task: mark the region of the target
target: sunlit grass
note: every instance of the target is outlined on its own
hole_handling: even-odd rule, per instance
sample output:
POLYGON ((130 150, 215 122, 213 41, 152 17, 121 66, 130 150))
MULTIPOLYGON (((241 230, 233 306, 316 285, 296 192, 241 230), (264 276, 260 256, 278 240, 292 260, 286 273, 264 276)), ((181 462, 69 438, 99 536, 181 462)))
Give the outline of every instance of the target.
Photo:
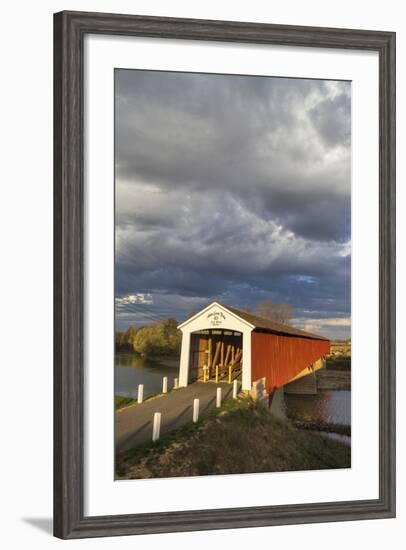
POLYGON ((296 429, 289 423, 271 416, 267 408, 247 398, 225 401, 220 409, 213 409, 201 417, 198 423, 190 422, 163 436, 155 443, 149 442, 133 449, 119 454, 116 463, 116 474, 119 479, 227 474, 337 468, 347 468, 351 466, 351 451, 349 447, 318 434, 296 429))

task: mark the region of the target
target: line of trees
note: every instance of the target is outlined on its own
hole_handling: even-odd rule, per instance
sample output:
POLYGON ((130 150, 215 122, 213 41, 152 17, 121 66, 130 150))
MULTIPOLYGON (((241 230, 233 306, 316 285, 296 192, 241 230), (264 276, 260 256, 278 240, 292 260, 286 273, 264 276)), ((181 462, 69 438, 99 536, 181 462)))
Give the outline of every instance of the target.
POLYGON ((181 344, 181 333, 177 328, 177 321, 173 318, 140 328, 131 326, 124 332, 115 332, 115 346, 118 351, 133 351, 145 356, 179 355, 181 344))

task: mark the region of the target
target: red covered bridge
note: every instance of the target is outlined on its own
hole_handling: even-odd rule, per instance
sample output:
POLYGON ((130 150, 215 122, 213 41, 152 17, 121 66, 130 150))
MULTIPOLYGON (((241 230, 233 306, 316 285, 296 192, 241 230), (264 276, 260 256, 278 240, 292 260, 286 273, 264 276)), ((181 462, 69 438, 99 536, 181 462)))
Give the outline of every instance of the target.
POLYGON ((239 309, 214 302, 181 324, 179 328, 182 332, 182 343, 179 378, 181 387, 198 380, 230 380, 241 376, 242 389, 250 392, 257 381, 263 380, 268 393, 294 380, 311 373, 321 365, 320 359, 330 353, 330 342, 325 338, 257 316, 239 309))

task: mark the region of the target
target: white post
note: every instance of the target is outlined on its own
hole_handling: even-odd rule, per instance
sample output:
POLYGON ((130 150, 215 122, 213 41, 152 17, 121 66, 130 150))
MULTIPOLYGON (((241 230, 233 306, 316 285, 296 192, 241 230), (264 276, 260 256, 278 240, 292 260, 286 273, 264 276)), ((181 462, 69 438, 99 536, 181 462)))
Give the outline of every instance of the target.
POLYGON ((143 401, 143 396, 144 386, 143 384, 139 384, 138 387, 138 394, 137 401, 140 405, 143 401))
POLYGON ((237 399, 238 385, 237 379, 236 378, 233 382, 233 398, 236 399, 237 399))
POLYGON ((179 386, 179 382, 178 378, 174 378, 174 389, 177 389, 179 386))
POLYGON ((154 415, 153 422, 152 441, 154 442, 158 440, 160 435, 161 416, 161 412, 155 412, 154 415))
POLYGON ((216 408, 221 407, 221 391, 222 393, 221 387, 219 387, 217 388, 216 399, 216 408))
POLYGON ((163 393, 167 393, 168 389, 168 379, 167 377, 163 377, 163 381, 162 390, 163 393))
POLYGON ((197 398, 195 398, 193 404, 193 422, 197 423, 199 416, 199 399, 197 398))

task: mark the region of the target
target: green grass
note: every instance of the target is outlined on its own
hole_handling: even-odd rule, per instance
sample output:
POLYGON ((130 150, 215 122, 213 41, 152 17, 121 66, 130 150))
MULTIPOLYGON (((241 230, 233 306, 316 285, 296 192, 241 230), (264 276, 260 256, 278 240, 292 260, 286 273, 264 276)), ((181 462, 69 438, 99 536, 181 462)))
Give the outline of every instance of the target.
MULTIPOLYGON (((114 400, 115 406, 115 410, 119 410, 128 406, 135 405, 138 403, 137 399, 136 399, 115 395, 114 400)), ((143 399, 143 402, 153 399, 161 397, 167 394, 159 393, 153 393, 143 399)), ((176 391, 176 389, 173 389, 166 392, 169 393, 172 391, 176 391)))
POLYGON ((124 407, 137 403, 137 400, 132 398, 124 397, 116 395, 114 399, 115 410, 118 410, 124 407))
POLYGON ((213 409, 205 415, 195 424, 191 422, 163 436, 155 443, 149 442, 131 450, 119 454, 116 458, 116 479, 125 479, 245 473, 338 468, 347 468, 351 466, 351 452, 350 448, 338 442, 330 440, 318 434, 296 429, 291 424, 273 417, 265 407, 254 402, 249 397, 237 401, 227 400, 220 409, 213 409))

